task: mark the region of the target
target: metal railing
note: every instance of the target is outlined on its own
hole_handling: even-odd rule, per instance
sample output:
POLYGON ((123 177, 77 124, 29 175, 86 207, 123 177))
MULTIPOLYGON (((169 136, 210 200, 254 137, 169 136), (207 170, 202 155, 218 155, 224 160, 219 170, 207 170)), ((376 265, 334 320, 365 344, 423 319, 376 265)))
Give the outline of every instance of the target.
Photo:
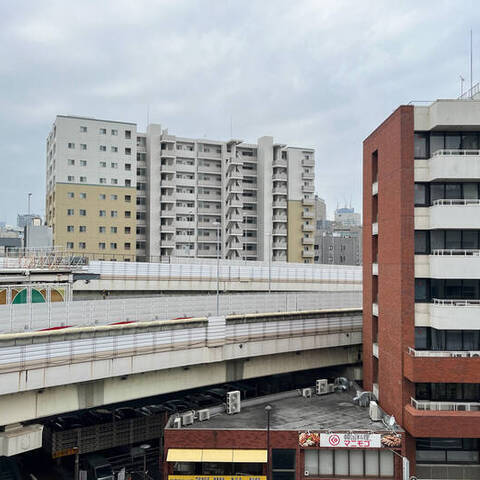
POLYGON ((438 150, 437 150, 431 154, 432 157, 439 156, 449 156, 453 155, 470 156, 480 156, 480 150, 476 149, 440 149, 438 150))
POLYGON ((433 201, 432 205, 435 206, 467 206, 476 205, 474 206, 480 205, 480 199, 438 199, 433 201))
POLYGON ((437 299, 435 298, 431 300, 434 305, 449 306, 464 306, 468 307, 473 306, 480 306, 480 299, 437 299))
POLYGON ((480 411, 480 402, 459 402, 439 401, 417 400, 411 397, 411 404, 414 408, 418 410, 429 411, 480 411))
POLYGON ((437 351, 433 350, 417 350, 411 347, 408 347, 408 352, 410 356, 417 357, 422 357, 445 358, 459 357, 463 358, 480 357, 480 351, 465 351, 441 350, 437 351))
POLYGON ((65 268, 69 269, 88 264, 88 259, 84 253, 74 254, 66 250, 62 247, 48 247, 44 248, 7 248, 1 261, 1 267, 7 269, 52 269, 65 268))
POLYGON ((480 249, 436 249, 432 250, 432 255, 441 256, 480 256, 480 249))

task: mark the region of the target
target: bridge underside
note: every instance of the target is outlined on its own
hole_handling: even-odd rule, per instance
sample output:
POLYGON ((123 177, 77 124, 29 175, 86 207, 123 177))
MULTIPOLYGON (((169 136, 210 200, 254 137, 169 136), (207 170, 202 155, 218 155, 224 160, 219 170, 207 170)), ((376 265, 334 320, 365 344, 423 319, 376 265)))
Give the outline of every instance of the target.
MULTIPOLYGON (((76 383, 14 393, 0 396, 0 426, 64 413, 152 396, 221 383, 317 368, 355 364, 360 361, 361 349, 361 338, 358 332, 358 338, 350 338, 350 344, 342 346, 323 348, 266 355, 260 355, 210 363, 194 364, 181 367, 155 370, 80 383, 76 383)), ((70 365, 61 368, 74 368, 70 365)), ((25 372, 28 380, 28 371, 25 372)))

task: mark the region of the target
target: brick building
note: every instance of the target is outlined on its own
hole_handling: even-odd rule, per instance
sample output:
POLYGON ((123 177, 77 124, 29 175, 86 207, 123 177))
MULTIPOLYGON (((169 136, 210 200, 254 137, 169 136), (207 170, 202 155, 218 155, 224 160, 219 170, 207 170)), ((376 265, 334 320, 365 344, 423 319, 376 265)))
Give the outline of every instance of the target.
POLYGON ((382 409, 394 417, 406 431, 406 451, 416 475, 423 479, 480 479, 479 439, 480 435, 480 350, 478 312, 480 294, 480 100, 438 100, 427 106, 401 106, 382 123, 364 142, 363 163, 363 237, 364 387, 374 392, 382 409))
POLYGON ((353 403, 355 390, 318 396, 304 399, 298 391, 272 395, 267 404, 267 396, 242 402, 242 411, 234 415, 228 415, 222 411, 212 412, 210 419, 173 429, 172 418, 164 432, 165 480, 247 480, 303 480, 309 478, 336 479, 352 478, 361 479, 393 479, 398 480, 402 479, 403 432, 399 428, 396 433, 389 432, 382 422, 375 422, 370 419, 368 410, 353 403), (270 413, 265 409, 268 404, 271 408, 270 413))

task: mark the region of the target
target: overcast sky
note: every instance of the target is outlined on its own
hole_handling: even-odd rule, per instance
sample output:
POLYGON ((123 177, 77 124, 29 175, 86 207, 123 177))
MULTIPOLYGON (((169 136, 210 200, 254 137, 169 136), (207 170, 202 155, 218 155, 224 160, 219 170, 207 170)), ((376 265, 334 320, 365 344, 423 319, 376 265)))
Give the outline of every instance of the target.
MULTIPOLYGON (((474 1, 439 1, 209 0, 21 1, 3 1, 0 22, 0 129, 2 137, 0 219, 15 224, 16 214, 27 210, 27 192, 33 192, 32 211, 44 214, 45 139, 57 114, 70 114, 136 122, 143 132, 149 104, 151 121, 167 127, 173 135, 229 139, 231 117, 234 137, 250 141, 269 134, 278 142, 316 148, 316 192, 326 199, 329 213, 346 202, 361 210, 361 163, 362 141, 396 106, 410 101, 457 97, 460 89, 459 74, 469 79, 469 30, 480 22, 480 5, 474 1)), ((480 78, 480 27, 474 33, 474 81, 480 78)))

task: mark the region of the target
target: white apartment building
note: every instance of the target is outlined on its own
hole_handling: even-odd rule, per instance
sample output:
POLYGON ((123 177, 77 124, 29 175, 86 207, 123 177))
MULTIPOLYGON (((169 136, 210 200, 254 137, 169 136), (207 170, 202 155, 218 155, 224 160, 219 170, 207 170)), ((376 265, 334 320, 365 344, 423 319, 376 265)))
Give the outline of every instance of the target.
MULTIPOLYGON (((72 209, 58 204, 60 198, 54 196, 55 185, 64 185, 127 186, 135 190, 134 195, 123 192, 113 193, 135 200, 129 218, 135 217, 135 248, 121 250, 125 260, 131 251, 131 259, 152 260, 170 256, 214 258, 218 255, 228 259, 268 260, 270 251, 272 261, 313 262, 314 204, 314 150, 310 148, 296 148, 274 143, 272 137, 261 137, 256 144, 247 144, 239 140, 222 141, 176 137, 157 124, 149 124, 146 133, 137 133, 135 124, 70 117, 58 116, 47 143, 47 193, 47 212, 51 210, 49 224, 54 224, 53 197, 57 199, 56 216, 72 209), (103 131, 109 132, 121 130, 122 134, 106 142, 103 131), (78 146, 77 157, 72 152, 72 145, 78 146), (124 131, 130 131, 130 138, 125 138, 124 131)), ((86 253, 108 256, 117 253, 108 249, 109 244, 120 244, 109 238, 105 243, 93 225, 97 236, 87 245, 76 237, 75 229, 67 232, 72 238, 54 232, 54 241, 69 247, 82 244, 86 253), (98 252, 96 246, 106 243, 108 251, 98 252)), ((61 230, 69 226, 67 220, 62 219, 61 230)))

